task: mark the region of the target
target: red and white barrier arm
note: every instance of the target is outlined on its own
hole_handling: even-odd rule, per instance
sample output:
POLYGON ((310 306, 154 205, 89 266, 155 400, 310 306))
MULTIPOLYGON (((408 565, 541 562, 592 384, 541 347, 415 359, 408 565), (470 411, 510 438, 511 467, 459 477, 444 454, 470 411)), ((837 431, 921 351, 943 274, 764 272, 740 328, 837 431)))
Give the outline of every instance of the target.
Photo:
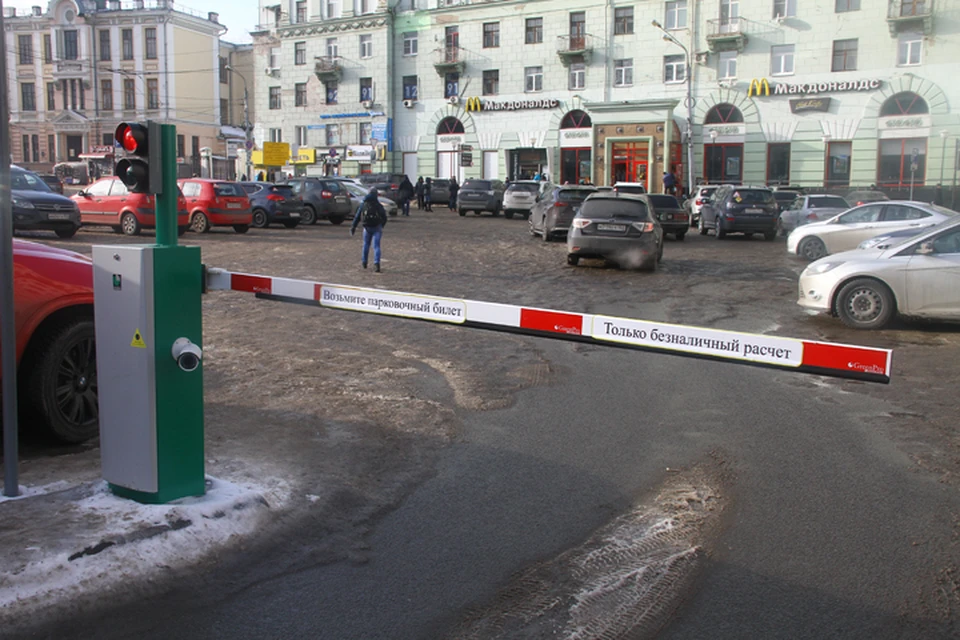
POLYGON ((874 382, 890 383, 892 350, 796 339, 593 314, 549 310, 511 305, 240 273, 212 268, 207 271, 207 289, 251 292, 262 298, 353 311, 378 314, 487 329, 703 358, 874 382))

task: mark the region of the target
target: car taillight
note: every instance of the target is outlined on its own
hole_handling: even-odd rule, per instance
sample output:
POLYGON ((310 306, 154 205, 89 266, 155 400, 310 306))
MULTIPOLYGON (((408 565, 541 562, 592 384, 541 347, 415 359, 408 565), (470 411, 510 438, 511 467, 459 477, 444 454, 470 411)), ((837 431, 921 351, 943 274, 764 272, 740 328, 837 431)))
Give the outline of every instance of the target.
POLYGON ((588 226, 592 222, 588 219, 580 218, 575 218, 572 223, 574 228, 582 229, 588 226))
POLYGON ((864 203, 864 201, 859 201, 855 204, 858 206, 863 205, 864 203))
POLYGON ((390 188, 392 189, 390 190, 396 190, 398 189, 398 185, 394 184, 391 184, 390 188))
POLYGON ((277 194, 271 194, 267 196, 267 200, 272 201, 276 201, 280 202, 285 201, 285 200, 284 196, 277 194))
POLYGON ((812 213, 810 213, 806 215, 806 219, 811 221, 815 221, 817 218, 816 214, 812 213))
POLYGON ((332 198, 332 193, 328 191, 324 190, 321 193, 321 198, 324 199, 328 199, 332 198))
POLYGON ((650 222, 636 222, 631 225, 638 230, 644 233, 648 233, 653 232, 654 228, 654 223, 650 222))
POLYGON ((695 204, 698 206, 700 206, 703 204, 702 200, 698 198, 698 199, 695 200, 695 204))
POLYGON ((556 201, 554 205, 555 207, 560 208, 566 205, 567 204, 559 201, 556 201))

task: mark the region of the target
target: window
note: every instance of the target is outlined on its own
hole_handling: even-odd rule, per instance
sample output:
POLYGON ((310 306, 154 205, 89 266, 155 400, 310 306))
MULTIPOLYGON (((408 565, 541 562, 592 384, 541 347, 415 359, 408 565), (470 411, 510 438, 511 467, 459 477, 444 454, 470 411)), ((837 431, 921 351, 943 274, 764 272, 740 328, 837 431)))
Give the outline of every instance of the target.
POLYGON ((218 68, 218 72, 219 82, 222 84, 228 84, 229 78, 229 70, 227 69, 228 63, 227 58, 219 55, 218 68))
POLYGON ((63 58, 66 60, 76 60, 79 58, 78 35, 77 30, 66 30, 62 32, 63 34, 63 58))
POLYGON ((281 109, 281 87, 276 86, 274 87, 269 87, 269 109, 274 110, 281 109))
POLYGON ((295 89, 295 106, 302 107, 307 106, 307 87, 306 83, 297 83, 294 85, 295 89))
POLYGON ((40 161, 39 136, 40 135, 34 134, 31 137, 31 147, 34 160, 36 162, 40 161))
POLYGON ((157 33, 156 28, 145 28, 144 32, 145 40, 145 59, 157 59, 157 33))
POLYGON ((404 76, 402 82, 403 100, 418 100, 418 78, 415 74, 411 76, 404 76))
POLYGON ((157 78, 148 78, 146 82, 147 84, 147 109, 159 109, 159 82, 157 78))
POLYGON ((857 57, 858 39, 846 39, 833 41, 833 53, 832 72, 857 70, 857 57))
MULTIPOLYGON (((56 160, 56 134, 48 134, 48 155, 51 162, 56 160)), ((110 137, 111 141, 113 137, 112 134, 110 137)))
POLYGON ((23 160, 26 164, 30 162, 30 140, 29 135, 24 134, 22 137, 22 148, 23 160))
POLYGON ((43 34, 43 41, 42 45, 43 49, 43 61, 45 64, 49 64, 53 62, 52 44, 51 34, 43 34))
POLYGON ((36 111, 35 90, 35 83, 21 83, 21 110, 26 111, 36 111))
POLYGON ((615 9, 614 23, 615 29, 615 35, 633 34, 634 30, 634 11, 633 7, 622 7, 615 9))
POLYGON ((403 34, 403 55, 408 56, 415 56, 418 52, 418 34, 415 32, 408 32, 403 34))
POLYGON ((113 110, 113 95, 112 80, 106 79, 108 80, 101 80, 101 104, 103 110, 113 110))
POLYGON ((526 44, 531 44, 542 43, 543 37, 543 18, 526 18, 525 41, 526 44))
POLYGON ((525 92, 538 92, 543 90, 543 66, 525 67, 525 92))
POLYGON ((444 98, 450 98, 455 96, 459 96, 459 73, 446 73, 444 81, 444 98))
POLYGON ((56 93, 56 83, 47 83, 46 88, 46 95, 47 111, 52 112, 56 110, 55 91, 56 93))
POLYGON ((326 104, 333 105, 338 103, 338 83, 333 81, 326 83, 326 104))
POLYGON ((366 101, 373 101, 373 82, 371 77, 367 77, 365 78, 360 78, 360 92, 359 99, 361 102, 366 101))
POLYGON ((135 97, 135 83, 133 79, 124 79, 123 84, 123 89, 124 101, 123 108, 127 110, 132 110, 136 108, 135 97))
POLYGON ((669 30, 683 29, 687 27, 687 0, 666 1, 665 28, 669 30))
POLYGON ((134 56, 133 41, 133 33, 132 29, 123 29, 121 33, 122 37, 122 60, 133 60, 134 56))
POLYGON ((182 134, 177 134, 177 158, 185 158, 185 136, 182 134))
POLYGON ((921 34, 901 34, 898 40, 898 55, 897 66, 910 66, 921 64, 922 38, 921 34))
POLYGON ((33 53, 32 44, 33 40, 32 35, 18 35, 18 64, 25 65, 33 64, 33 53))
POLYGON ((491 23, 483 23, 483 48, 496 48, 500 46, 500 26, 499 22, 495 22, 491 23))
POLYGON ((850 170, 852 146, 850 142, 829 142, 827 152, 827 168, 826 173, 825 186, 848 186, 850 181, 850 170))
POLYGON ((230 123, 229 104, 229 100, 222 98, 220 100, 220 120, 221 124, 226 124, 230 123))
POLYGON ((374 11, 374 0, 359 0, 359 14, 368 14, 374 11))
POLYGON ((482 95, 497 95, 499 91, 499 70, 483 70, 482 91, 482 95))
POLYGON ((281 49, 278 47, 271 47, 269 53, 269 67, 275 69, 280 67, 281 53, 281 49))
POLYGON ((773 17, 777 18, 796 17, 797 13, 797 0, 774 0, 773 5, 773 17))
POLYGON ((718 74, 718 78, 723 79, 731 79, 737 77, 737 51, 723 51, 719 53, 718 74))
POLYGON ((622 87, 631 86, 633 83, 633 59, 621 59, 615 60, 614 73, 614 87, 622 87))
POLYGON ((373 54, 372 47, 372 35, 360 35, 359 40, 360 58, 371 58, 373 54))
MULTIPOLYGON (((282 129, 278 128, 271 128, 267 131, 271 142, 283 142, 282 133, 282 129)), ((194 148, 196 149, 196 145, 194 148)))
POLYGON ((778 76, 794 74, 794 45, 784 45, 782 46, 775 46, 771 47, 771 75, 778 76))
POLYGON ((372 123, 364 122, 360 123, 359 138, 359 143, 362 145, 366 145, 371 144, 372 140, 372 123))
POLYGON ((295 65, 306 65, 306 44, 305 40, 300 42, 296 42, 294 46, 295 60, 295 65))
POLYGON ((790 143, 772 143, 767 145, 767 184, 789 184, 790 172, 790 143))
POLYGON ((340 144, 340 134, 339 125, 335 124, 328 124, 326 127, 326 146, 334 146, 340 144))
POLYGON ((580 61, 578 62, 571 62, 569 69, 569 77, 568 88, 574 90, 583 89, 585 86, 585 72, 586 66, 584 62, 580 61))
POLYGON ((341 17, 341 5, 339 0, 326 0, 325 7, 326 5, 326 17, 329 19, 335 19, 341 17))
POLYGON ((326 54, 330 59, 338 57, 338 42, 337 38, 326 38, 326 54))
POLYGON ((683 55, 672 55, 664 57, 664 83, 681 83, 685 81, 685 59, 683 55))
POLYGON ((307 20, 307 4, 306 0, 298 0, 295 5, 296 11, 296 23, 305 23, 307 20))
POLYGON ((711 108, 706 115, 704 119, 704 124, 740 123, 744 122, 742 112, 733 105, 728 103, 721 103, 711 108))
POLYGON ((308 130, 306 126, 295 126, 295 143, 297 146, 304 147, 308 145, 308 130))
POLYGON ((86 92, 83 86, 83 81, 78 79, 76 82, 77 86, 77 93, 79 97, 79 110, 82 111, 85 109, 85 96, 86 92))
POLYGON ((887 99, 881 107, 880 112, 880 117, 889 116, 914 115, 929 114, 929 108, 925 100, 915 93, 911 92, 902 92, 894 95, 887 99))
POLYGON ((860 0, 836 0, 835 10, 837 13, 844 12, 856 11, 860 10, 860 0))

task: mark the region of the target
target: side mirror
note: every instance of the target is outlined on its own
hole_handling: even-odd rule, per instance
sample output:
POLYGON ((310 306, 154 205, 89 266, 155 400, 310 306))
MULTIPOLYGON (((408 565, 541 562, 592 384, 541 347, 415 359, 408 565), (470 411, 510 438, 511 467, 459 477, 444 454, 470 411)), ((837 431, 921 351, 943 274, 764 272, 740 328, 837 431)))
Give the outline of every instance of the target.
POLYGON ((927 241, 920 244, 916 251, 917 254, 922 255, 930 255, 934 253, 934 247, 932 241, 927 241))

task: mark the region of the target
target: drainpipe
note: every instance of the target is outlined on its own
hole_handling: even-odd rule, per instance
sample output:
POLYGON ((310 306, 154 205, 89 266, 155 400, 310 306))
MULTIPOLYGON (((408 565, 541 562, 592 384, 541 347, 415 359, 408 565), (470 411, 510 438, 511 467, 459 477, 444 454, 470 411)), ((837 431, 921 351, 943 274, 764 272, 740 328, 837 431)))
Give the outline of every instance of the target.
POLYGON ((604 23, 607 29, 606 36, 607 41, 604 68, 603 99, 604 104, 610 100, 610 65, 613 52, 613 35, 614 27, 609 17, 610 13, 613 8, 614 0, 607 0, 604 9, 604 23))
MULTIPOLYGON (((390 71, 387 82, 387 97, 385 108, 386 116, 389 122, 393 120, 395 99, 394 100, 395 80, 396 73, 395 66, 396 56, 393 49, 394 45, 395 13, 394 9, 387 7, 387 45, 386 50, 390 60, 390 71)), ((403 168, 402 153, 401 156, 400 169, 396 168, 395 156, 396 150, 393 144, 393 140, 396 123, 394 122, 390 128, 391 139, 386 142, 393 150, 390 154, 390 172, 402 172, 403 168)))

